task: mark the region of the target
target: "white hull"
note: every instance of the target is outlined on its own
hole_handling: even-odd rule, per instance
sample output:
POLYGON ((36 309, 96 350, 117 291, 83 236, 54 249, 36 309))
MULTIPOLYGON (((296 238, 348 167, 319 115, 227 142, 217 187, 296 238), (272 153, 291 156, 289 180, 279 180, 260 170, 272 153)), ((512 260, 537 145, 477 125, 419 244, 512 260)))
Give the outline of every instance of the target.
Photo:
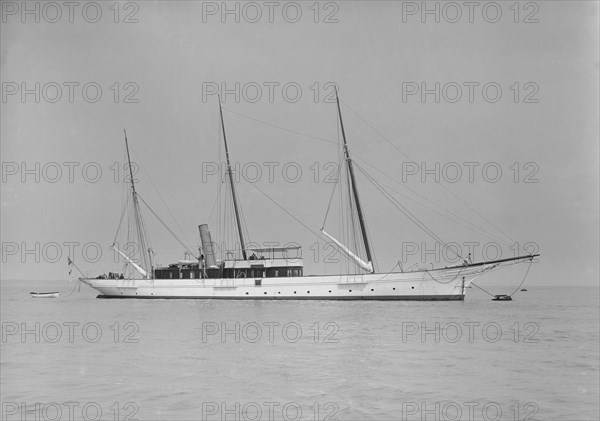
POLYGON ((428 271, 400 272, 357 275, 333 275, 289 277, 221 279, 81 279, 81 281, 100 292, 99 298, 169 298, 212 299, 277 299, 298 300, 302 299, 325 300, 463 300, 466 287, 477 277, 495 267, 495 264, 472 267, 458 267, 428 271))

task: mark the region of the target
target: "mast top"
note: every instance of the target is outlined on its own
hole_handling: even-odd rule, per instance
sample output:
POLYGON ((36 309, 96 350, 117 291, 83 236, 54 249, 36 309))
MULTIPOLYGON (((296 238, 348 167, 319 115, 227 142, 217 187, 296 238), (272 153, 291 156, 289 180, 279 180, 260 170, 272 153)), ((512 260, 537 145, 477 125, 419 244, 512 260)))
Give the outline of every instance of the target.
POLYGON ((132 167, 130 156, 130 154, 126 132, 125 128, 124 130, 125 142, 126 146, 127 156, 129 169, 130 175, 130 180, 132 188, 133 195, 135 196, 136 194, 135 185, 133 176, 132 167))

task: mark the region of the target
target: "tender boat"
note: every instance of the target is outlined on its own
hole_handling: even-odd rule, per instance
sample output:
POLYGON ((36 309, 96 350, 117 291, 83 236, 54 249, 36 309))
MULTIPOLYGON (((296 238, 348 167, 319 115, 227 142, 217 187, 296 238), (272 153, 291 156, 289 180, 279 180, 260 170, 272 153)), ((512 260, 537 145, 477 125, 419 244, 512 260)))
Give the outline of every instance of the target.
POLYGON ((59 297, 60 292, 30 292, 31 297, 36 298, 55 298, 59 297))
POLYGON ((512 297, 509 295, 502 294, 498 295, 495 295, 492 301, 512 301, 512 297))

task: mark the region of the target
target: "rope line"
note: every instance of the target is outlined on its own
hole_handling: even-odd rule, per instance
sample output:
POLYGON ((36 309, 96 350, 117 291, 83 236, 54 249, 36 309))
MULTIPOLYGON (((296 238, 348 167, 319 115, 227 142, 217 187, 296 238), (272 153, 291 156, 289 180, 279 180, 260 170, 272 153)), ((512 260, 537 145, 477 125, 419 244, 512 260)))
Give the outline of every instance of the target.
POLYGON ((119 222, 115 236, 113 243, 113 246, 117 241, 118 237, 122 224, 123 219, 125 215, 126 209, 127 211, 130 195, 126 195, 126 200, 123 206, 119 222))
MULTIPOLYGON (((355 115, 383 139, 388 143, 395 149, 412 162, 416 162, 399 148, 390 140, 368 122, 364 118, 351 108, 348 104, 343 101, 340 101, 355 115)), ((441 187, 453 196, 462 203, 473 212, 491 225, 507 238, 514 243, 516 242, 503 231, 498 227, 478 212, 473 208, 465 201, 452 192, 447 187, 442 184, 440 184, 441 187)))
POLYGON ((525 281, 527 277, 533 261, 533 257, 531 257, 529 263, 529 265, 525 274, 521 282, 517 288, 508 296, 510 296, 514 295, 516 292, 520 290, 525 281))
POLYGON ((431 277, 431 279, 438 283, 443 284, 448 284, 454 281, 462 272, 464 268, 461 268, 455 277, 449 281, 445 282, 443 282, 435 278, 429 271, 430 270, 426 270, 427 274, 431 277))
POLYGON ((250 120, 260 123, 267 126, 279 129, 284 131, 315 140, 328 143, 334 144, 338 145, 338 142, 323 138, 311 135, 306 134, 290 129, 286 128, 270 123, 248 116, 241 113, 230 110, 226 108, 222 108, 224 110, 250 120))
POLYGON ((77 288, 79 285, 80 287, 80 281, 77 281, 77 282, 73 287, 71 291, 68 295, 64 296, 64 298, 67 298, 73 295, 73 294, 77 288))
POLYGON ((192 251, 191 250, 185 243, 177 237, 177 236, 166 224, 154 211, 142 197, 137 193, 136 194, 137 196, 142 202, 149 210, 158 220, 165 228, 175 239, 177 241, 188 251, 191 255, 196 257, 196 253, 192 251))
MULTIPOLYGON (((495 229, 511 241, 511 243, 483 228, 457 215, 451 211, 409 188, 364 159, 354 155, 354 160, 358 159, 384 175, 419 197, 467 224, 466 228, 474 228, 481 233, 505 245, 511 245, 517 243, 520 248, 527 252, 520 244, 515 241, 497 226, 445 186, 441 184, 442 188, 452 195, 456 199, 495 229)), ((264 125, 314 140, 332 144, 339 144, 338 142, 279 126, 262 120, 257 119, 241 113, 224 108, 228 112, 264 125)), ((414 160, 399 148, 390 140, 378 130, 369 123, 346 103, 340 100, 350 111, 406 158, 413 162, 414 160)), ((457 224, 464 226, 451 217, 439 213, 407 196, 402 195, 417 204, 457 224)))
POLYGON ((395 193, 423 208, 456 224, 462 226, 475 232, 477 232, 508 246, 513 245, 497 235, 492 233, 484 228, 460 216, 448 209, 440 205, 397 180, 362 158, 355 156, 354 159, 357 159, 383 175, 398 185, 436 207, 442 211, 447 213, 450 215, 447 215, 436 210, 388 186, 386 188, 395 193))
POLYGON ((421 221, 403 205, 399 202, 384 189, 382 185, 369 175, 360 165, 356 165, 358 168, 367 178, 382 194, 388 201, 406 216, 418 227, 435 240, 442 244, 446 249, 451 251, 454 254, 461 259, 465 260, 459 253, 455 251, 444 241, 421 221))
POLYGON ((282 206, 273 199, 266 193, 255 184, 257 183, 248 183, 251 185, 278 207, 291 217, 310 232, 316 236, 323 241, 327 241, 327 240, 304 223, 289 211, 282 206))
POLYGON ((171 217, 179 229, 181 234, 189 244, 190 242, 185 233, 185 232, 180 225, 175 217, 153 181, 148 172, 142 164, 135 151, 133 150, 133 154, 138 161, 137 165, 138 164, 142 169, 146 175, 147 178, 150 182, 155 191, 171 217))
POLYGON ((323 230, 327 219, 336 190, 340 180, 340 171, 341 167, 342 155, 340 155, 340 159, 339 159, 337 168, 336 177, 336 181, 334 184, 325 215, 322 226, 323 230))
POLYGON ((485 290, 477 285, 473 282, 471 282, 471 286, 472 285, 476 287, 487 294, 493 297, 495 297, 495 295, 485 290))
MULTIPOLYGON (((521 282, 517 288, 510 294, 507 295, 511 298, 515 293, 519 291, 524 283, 527 277, 533 261, 533 257, 532 256, 529 260, 529 264, 525 274, 521 282)), ((489 295, 493 297, 497 296, 496 295, 491 293, 480 287, 473 282, 471 282, 471 284, 489 295)), ((512 263, 515 264, 517 263, 512 263)))

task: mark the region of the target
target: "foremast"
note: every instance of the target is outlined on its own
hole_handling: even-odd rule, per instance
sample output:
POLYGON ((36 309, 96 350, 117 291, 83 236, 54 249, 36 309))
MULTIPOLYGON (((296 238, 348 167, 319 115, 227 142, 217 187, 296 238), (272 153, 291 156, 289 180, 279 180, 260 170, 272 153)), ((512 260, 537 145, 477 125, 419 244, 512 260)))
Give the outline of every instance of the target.
POLYGON ((336 86, 335 92, 336 94, 336 101, 339 120, 342 134, 344 155, 350 177, 351 189, 356 207, 363 241, 367 258, 367 263, 364 262, 344 247, 336 240, 324 231, 323 232, 337 244, 355 261, 364 269, 372 273, 374 273, 373 259, 367 231, 365 218, 363 213, 354 172, 352 159, 351 159, 345 133, 338 94, 336 86))

